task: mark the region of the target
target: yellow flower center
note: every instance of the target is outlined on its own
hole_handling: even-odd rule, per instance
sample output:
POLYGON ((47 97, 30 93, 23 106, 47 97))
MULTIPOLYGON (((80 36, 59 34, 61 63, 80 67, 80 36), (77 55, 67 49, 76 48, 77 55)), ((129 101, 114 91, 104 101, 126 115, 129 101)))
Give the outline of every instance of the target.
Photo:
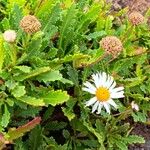
POLYGON ((103 87, 98 87, 100 88, 97 88, 96 92, 96 96, 98 100, 102 102, 107 101, 108 101, 110 97, 110 93, 108 89, 103 87))

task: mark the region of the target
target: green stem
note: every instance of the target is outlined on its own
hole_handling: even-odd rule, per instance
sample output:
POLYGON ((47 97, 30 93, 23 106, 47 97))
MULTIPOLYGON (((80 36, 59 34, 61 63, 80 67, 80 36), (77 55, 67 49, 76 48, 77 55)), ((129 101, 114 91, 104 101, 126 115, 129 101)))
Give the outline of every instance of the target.
POLYGON ((16 65, 17 57, 17 52, 16 48, 14 44, 10 44, 10 55, 12 62, 12 66, 15 66, 16 65))

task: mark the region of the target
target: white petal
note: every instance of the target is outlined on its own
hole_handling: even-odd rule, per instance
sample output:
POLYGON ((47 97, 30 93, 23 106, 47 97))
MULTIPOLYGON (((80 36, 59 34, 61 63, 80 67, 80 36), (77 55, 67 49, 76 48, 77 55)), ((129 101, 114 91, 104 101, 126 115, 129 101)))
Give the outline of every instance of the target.
POLYGON ((103 102, 103 104, 108 114, 109 113, 110 115, 110 108, 109 103, 103 102))
POLYGON ((117 106, 115 102, 111 99, 107 102, 117 109, 117 106))
POLYGON ((98 98, 94 97, 92 98, 88 101, 86 102, 86 106, 89 106, 93 104, 98 100, 96 99, 98 98))
POLYGON ((90 89, 94 91, 96 91, 96 90, 95 86, 91 84, 91 83, 87 81, 87 82, 84 83, 84 87, 85 86, 90 89))
POLYGON ((98 107, 99 105, 99 101, 98 101, 93 105, 92 109, 92 113, 94 113, 98 107))
POLYGON ((109 88, 111 92, 112 88, 113 90, 116 85, 116 82, 114 81, 110 87, 111 88, 109 88))
POLYGON ((98 74, 93 74, 92 77, 97 88, 99 87, 99 78, 98 74))
POLYGON ((118 87, 111 90, 112 94, 114 91, 116 93, 124 90, 124 87, 118 87))
POLYGON ((100 114, 101 113, 101 109, 103 105, 100 103, 99 104, 97 114, 100 114))
POLYGON ((105 87, 106 86, 107 76, 105 72, 102 72, 101 78, 102 86, 105 87))
POLYGON ((82 88, 82 90, 88 92, 92 94, 95 94, 95 90, 92 90, 88 88, 82 88))
POLYGON ((109 88, 110 88, 110 87, 112 84, 114 80, 113 77, 108 75, 108 78, 106 83, 106 87, 109 88))
POLYGON ((99 87, 101 87, 103 85, 103 81, 102 74, 100 71, 98 74, 99 79, 98 86, 99 87))
POLYGON ((123 98, 124 97, 123 93, 120 92, 119 94, 117 93, 113 93, 111 94, 111 98, 123 98))

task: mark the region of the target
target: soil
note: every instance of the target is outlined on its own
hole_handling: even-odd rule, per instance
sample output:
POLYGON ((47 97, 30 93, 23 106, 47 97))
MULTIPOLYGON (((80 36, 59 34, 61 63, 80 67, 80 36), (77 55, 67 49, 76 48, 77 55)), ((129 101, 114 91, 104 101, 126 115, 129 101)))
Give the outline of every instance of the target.
POLYGON ((150 0, 108 0, 109 2, 113 2, 113 9, 115 10, 119 10, 123 8, 128 7, 130 12, 134 11, 138 11, 142 13, 142 14, 146 14, 145 13, 148 9, 149 7, 150 9, 150 0))

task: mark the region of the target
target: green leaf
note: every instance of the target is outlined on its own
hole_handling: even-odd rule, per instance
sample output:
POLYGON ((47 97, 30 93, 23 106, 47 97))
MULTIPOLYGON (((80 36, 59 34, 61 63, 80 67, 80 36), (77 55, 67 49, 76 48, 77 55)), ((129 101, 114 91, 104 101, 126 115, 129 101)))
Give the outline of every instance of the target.
POLYGON ((101 145, 101 149, 105 149, 103 143, 104 139, 102 135, 100 135, 102 134, 98 132, 91 126, 93 125, 89 125, 91 124, 84 121, 83 123, 86 128, 87 126, 87 129, 97 137, 98 141, 101 145))
POLYGON ((51 121, 52 122, 48 122, 45 126, 46 129, 54 131, 60 130, 66 127, 67 125, 67 123, 65 122, 51 121))
POLYGON ((17 98, 21 97, 21 96, 25 95, 26 92, 25 87, 26 86, 18 86, 16 87, 12 90, 12 92, 13 96, 17 98))
POLYGON ((67 73, 69 76, 71 81, 77 86, 79 85, 78 78, 78 73, 76 69, 69 66, 68 68, 68 72, 67 73))
POLYGON ((29 136, 29 150, 38 150, 39 149, 39 145, 43 144, 42 143, 42 130, 40 126, 38 126, 34 128, 31 132, 29 136))
POLYGON ((66 91, 56 90, 58 91, 51 91, 43 97, 45 103, 47 104, 51 104, 53 106, 57 106, 55 105, 61 104, 69 100, 69 96, 66 91))
POLYGON ((143 143, 145 143, 144 137, 143 137, 136 135, 130 135, 127 137, 123 138, 124 141, 130 144, 143 143))
POLYGON ((117 142, 116 140, 116 143, 117 147, 121 150, 128 150, 128 146, 123 142, 118 140, 117 142))
POLYGON ((0 37, 0 73, 1 71, 3 66, 4 60, 4 53, 3 40, 1 36, 0 37))
POLYGON ((25 96, 17 98, 17 100, 21 101, 27 104, 34 106, 45 106, 44 100, 42 99, 37 98, 29 96, 25 96))
POLYGON ((66 15, 64 16, 62 25, 60 29, 59 47, 59 49, 63 50, 63 52, 64 52, 69 44, 72 43, 75 38, 75 34, 74 33, 77 20, 75 19, 77 19, 76 15, 77 13, 76 6, 74 5, 72 5, 67 11, 66 15))
POLYGON ((7 98, 6 102, 9 106, 13 106, 14 104, 14 103, 13 99, 7 98))
POLYGON ((12 90, 19 84, 13 80, 9 80, 5 82, 5 86, 9 89, 12 90))
POLYGON ((29 73, 31 71, 31 67, 25 66, 15 66, 14 68, 19 70, 23 72, 24 73, 29 73))
POLYGON ((16 4, 20 1, 15 2, 17 3, 13 2, 12 3, 11 1, 12 5, 11 7, 12 7, 10 15, 10 23, 12 28, 17 30, 21 27, 19 27, 19 23, 23 16, 22 9, 21 7, 25 5, 24 4, 20 7, 16 4))
POLYGON ((141 112, 138 112, 134 113, 133 111, 132 116, 135 122, 144 122, 145 124, 146 120, 146 114, 141 112))
POLYGON ((80 22, 80 26, 79 24, 78 28, 76 32, 80 32, 78 31, 86 29, 85 26, 87 23, 88 25, 87 26, 90 24, 88 23, 95 21, 98 16, 100 11, 101 11, 101 6, 97 4, 93 5, 92 5, 87 13, 85 14, 84 15, 81 19, 80 22))
POLYGON ((97 31, 93 33, 89 33, 91 34, 85 36, 88 40, 100 38, 99 37, 105 36, 107 33, 104 31, 97 31))
POLYGON ((69 120, 70 121, 75 118, 75 113, 74 115, 73 111, 68 108, 62 108, 62 110, 64 114, 69 120))
POLYGON ((75 116, 75 115, 73 111, 73 108, 76 103, 76 100, 71 98, 72 99, 69 99, 66 103, 67 107, 63 108, 62 109, 63 112, 66 117, 67 115, 67 117, 69 120, 70 122, 75 116))
POLYGON ((35 70, 30 72, 30 73, 24 75, 20 75, 16 77, 14 78, 19 81, 23 81, 23 80, 37 76, 43 73, 47 72, 51 70, 49 67, 44 67, 36 69, 35 70))
POLYGON ((37 80, 42 81, 46 83, 46 82, 51 81, 61 80, 62 78, 62 76, 59 71, 49 71, 51 72, 44 73, 40 75, 36 78, 37 80))
POLYGON ((2 21, 3 29, 6 30, 10 29, 10 27, 9 20, 6 18, 5 17, 2 21))
POLYGON ((73 82, 70 80, 64 78, 63 77, 60 81, 65 84, 68 84, 73 85, 73 82))
POLYGON ((6 105, 4 105, 4 113, 1 120, 1 124, 4 128, 7 127, 8 124, 10 119, 10 114, 8 110, 6 105))

